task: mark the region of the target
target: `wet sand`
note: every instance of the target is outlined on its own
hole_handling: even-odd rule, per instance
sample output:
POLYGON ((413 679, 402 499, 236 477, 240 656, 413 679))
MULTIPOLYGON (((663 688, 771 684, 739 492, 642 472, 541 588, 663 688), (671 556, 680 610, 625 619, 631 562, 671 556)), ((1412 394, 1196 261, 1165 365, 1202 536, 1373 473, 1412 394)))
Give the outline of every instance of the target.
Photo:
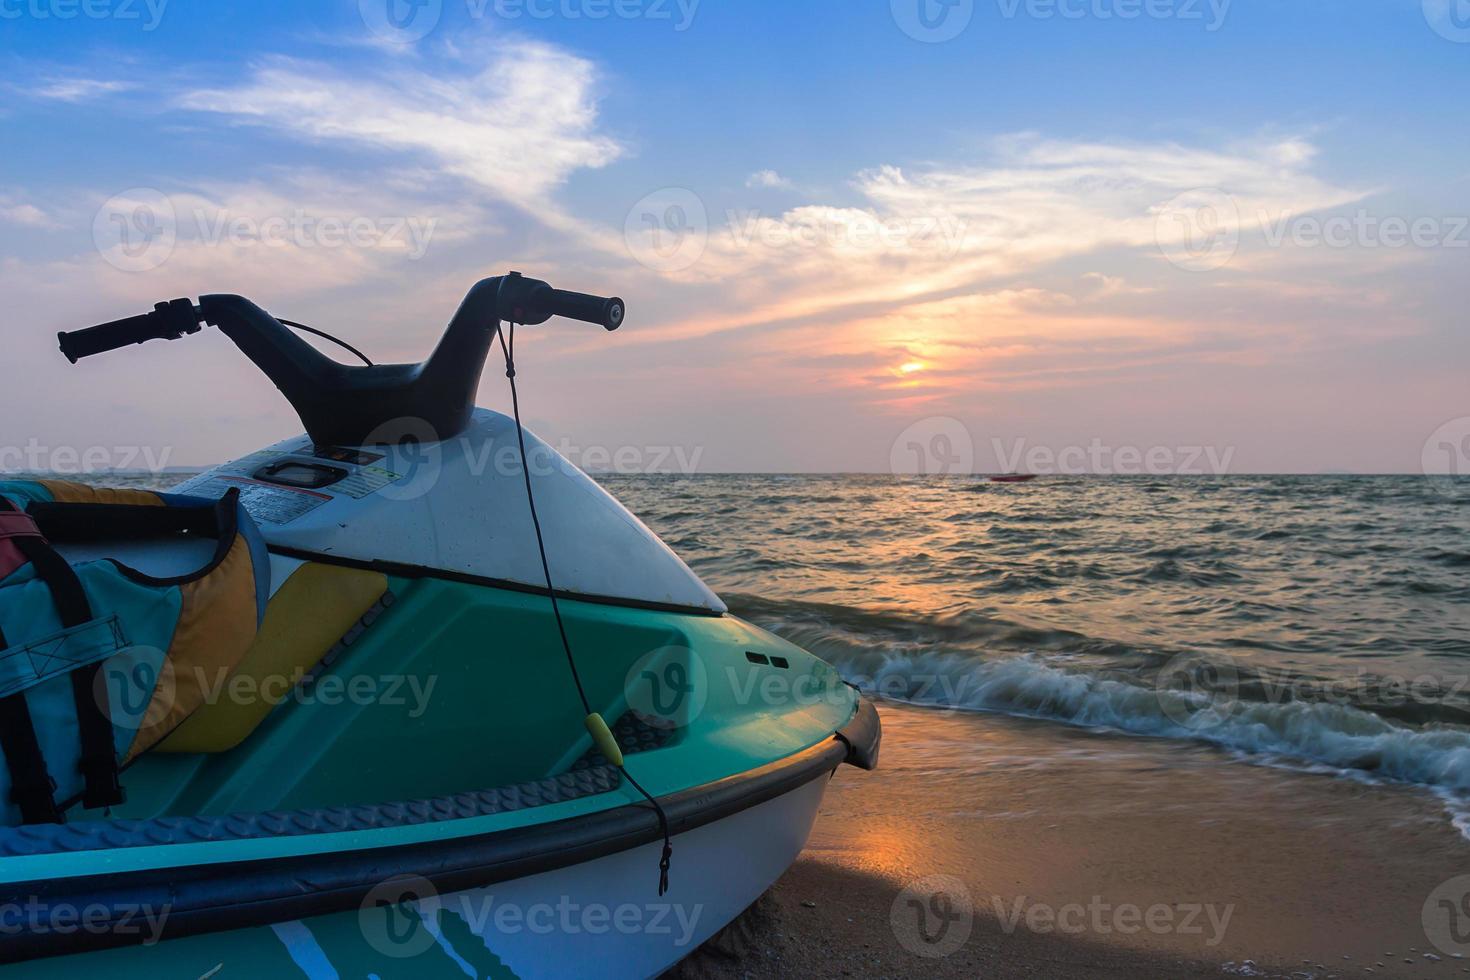
MULTIPOLYGON (((1425 903, 1443 882, 1470 871, 1470 844, 1455 830, 1441 801, 1420 790, 1250 764, 1211 748, 1066 728, 1049 723, 884 704, 884 753, 878 772, 838 771, 803 857, 735 929, 685 967, 686 976, 739 977, 953 976, 958 977, 1445 977, 1470 975, 1470 947, 1455 946, 1439 898, 1462 899, 1460 890, 1436 893, 1428 922, 1440 946, 1426 932, 1425 903)), ((1470 942, 1470 916, 1457 923, 1470 942)))

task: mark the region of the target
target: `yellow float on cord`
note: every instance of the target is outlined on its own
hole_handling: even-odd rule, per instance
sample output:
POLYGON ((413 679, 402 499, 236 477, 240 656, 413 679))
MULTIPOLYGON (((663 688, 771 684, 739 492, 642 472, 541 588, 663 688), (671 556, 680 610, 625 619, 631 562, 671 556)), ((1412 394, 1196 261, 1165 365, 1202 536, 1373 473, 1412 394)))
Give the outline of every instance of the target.
POLYGON ((612 733, 604 720, 599 713, 594 712, 587 715, 585 719, 585 725, 599 750, 608 760, 613 765, 621 768, 624 763, 623 755, 612 733))

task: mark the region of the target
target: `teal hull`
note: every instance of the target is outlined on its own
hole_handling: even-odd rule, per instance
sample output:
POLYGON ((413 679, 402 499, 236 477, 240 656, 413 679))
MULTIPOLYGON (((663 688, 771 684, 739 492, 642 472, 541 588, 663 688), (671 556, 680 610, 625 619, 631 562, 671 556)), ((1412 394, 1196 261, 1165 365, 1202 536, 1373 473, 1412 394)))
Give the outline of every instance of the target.
MULTIPOLYGON (((115 815, 140 820, 348 807, 397 800, 421 800, 539 780, 571 771, 594 750, 545 596, 434 578, 391 580, 395 602, 314 682, 298 684, 243 745, 219 754, 150 754, 128 771, 130 802, 115 815)), ((665 800, 805 758, 808 773, 831 771, 833 735, 854 720, 860 701, 830 666, 802 650, 736 618, 567 600, 562 611, 589 701, 609 721, 635 712, 660 732, 657 743, 627 755, 628 771, 653 795, 665 800)), ((342 910, 300 918, 254 909, 252 925, 178 936, 179 913, 165 902, 139 904, 123 937, 105 936, 108 949, 21 962, 0 971, 4 977, 76 975, 143 976, 312 976, 531 976, 523 943, 516 963, 503 962, 492 933, 457 936, 467 918, 433 911, 426 927, 422 903, 388 903, 365 909, 355 900, 342 910), (437 940, 411 957, 386 956, 371 936, 427 928, 437 940), (163 942, 140 946, 161 926, 163 942)), ((604 792, 477 816, 389 826, 4 857, 0 878, 18 896, 34 883, 83 886, 101 871, 165 883, 185 870, 216 867, 225 878, 256 862, 287 862, 481 839, 629 811, 643 799, 625 782, 604 792)), ((773 816, 746 832, 775 836, 751 851, 750 900, 800 851, 821 788, 795 804, 761 803, 773 816)), ((743 873, 711 825, 676 843, 670 899, 693 909, 721 885, 690 876, 743 873)), ((656 848, 629 838, 627 864, 617 873, 632 904, 657 903, 656 848)), ((791 780, 780 792, 792 801, 804 792, 791 780)), ((554 887, 577 887, 574 867, 554 887)), ((52 949, 80 948, 58 938, 52 949)))

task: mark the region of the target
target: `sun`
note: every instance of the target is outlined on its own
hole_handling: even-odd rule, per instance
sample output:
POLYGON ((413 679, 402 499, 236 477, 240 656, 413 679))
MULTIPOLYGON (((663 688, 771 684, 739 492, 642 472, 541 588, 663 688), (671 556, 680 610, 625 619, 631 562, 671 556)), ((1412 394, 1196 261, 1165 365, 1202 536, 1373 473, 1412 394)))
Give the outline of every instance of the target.
POLYGON ((925 363, 918 361, 910 361, 900 365, 898 369, 901 373, 906 375, 915 373, 921 371, 925 368, 925 363))

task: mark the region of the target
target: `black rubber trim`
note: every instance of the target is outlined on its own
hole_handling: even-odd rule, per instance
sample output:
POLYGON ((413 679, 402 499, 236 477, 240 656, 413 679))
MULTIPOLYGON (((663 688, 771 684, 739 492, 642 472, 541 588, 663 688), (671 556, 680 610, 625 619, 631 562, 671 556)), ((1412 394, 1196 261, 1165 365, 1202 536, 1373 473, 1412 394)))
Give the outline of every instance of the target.
POLYGON ((232 487, 213 504, 217 531, 217 544, 210 560, 204 567, 182 575, 171 577, 153 577, 113 559, 107 559, 126 577, 140 584, 162 587, 187 584, 202 579, 216 571, 229 556, 240 534, 239 523, 240 495, 238 488, 232 487))
MULTIPOLYGON (((417 875, 430 881, 440 894, 487 885, 576 865, 662 839, 653 808, 637 803, 544 824, 480 835, 357 851, 25 881, 0 886, 0 903, 27 901, 47 906, 107 911, 90 930, 25 931, 0 938, 0 963, 137 944, 149 936, 134 924, 139 908, 169 909, 162 936, 168 939, 355 910, 378 883, 399 875, 417 875)), ((658 798, 668 817, 670 834, 688 832, 788 793, 828 773, 853 756, 853 744, 876 742, 876 711, 864 700, 844 731, 811 747, 757 769, 658 798)))
POLYGON ((44 536, 54 545, 89 541, 146 538, 185 533, 214 537, 220 536, 220 518, 214 501, 193 505, 116 504, 112 503, 35 501, 29 504, 25 510, 35 521, 44 536))
POLYGON ((162 587, 187 584, 205 577, 216 570, 228 556, 239 533, 239 489, 232 487, 219 499, 198 504, 154 506, 150 505, 34 502, 25 509, 49 539, 63 543, 114 538, 124 539, 161 534, 192 534, 216 539, 216 546, 207 565, 179 576, 165 577, 150 576, 115 559, 105 559, 127 578, 140 584, 162 587))
POLYGON ((845 762, 870 772, 877 768, 881 738, 881 724, 875 707, 870 701, 862 700, 851 722, 833 736, 848 745, 848 756, 845 762))
MULTIPOLYGON (((433 578, 541 596, 549 595, 545 587, 467 573, 376 559, 357 559, 272 544, 268 544, 268 551, 273 554, 315 562, 378 572, 387 575, 410 579, 433 578)), ((556 589, 557 599, 604 605, 697 615, 719 618, 727 613, 703 607, 595 595, 556 589)))

